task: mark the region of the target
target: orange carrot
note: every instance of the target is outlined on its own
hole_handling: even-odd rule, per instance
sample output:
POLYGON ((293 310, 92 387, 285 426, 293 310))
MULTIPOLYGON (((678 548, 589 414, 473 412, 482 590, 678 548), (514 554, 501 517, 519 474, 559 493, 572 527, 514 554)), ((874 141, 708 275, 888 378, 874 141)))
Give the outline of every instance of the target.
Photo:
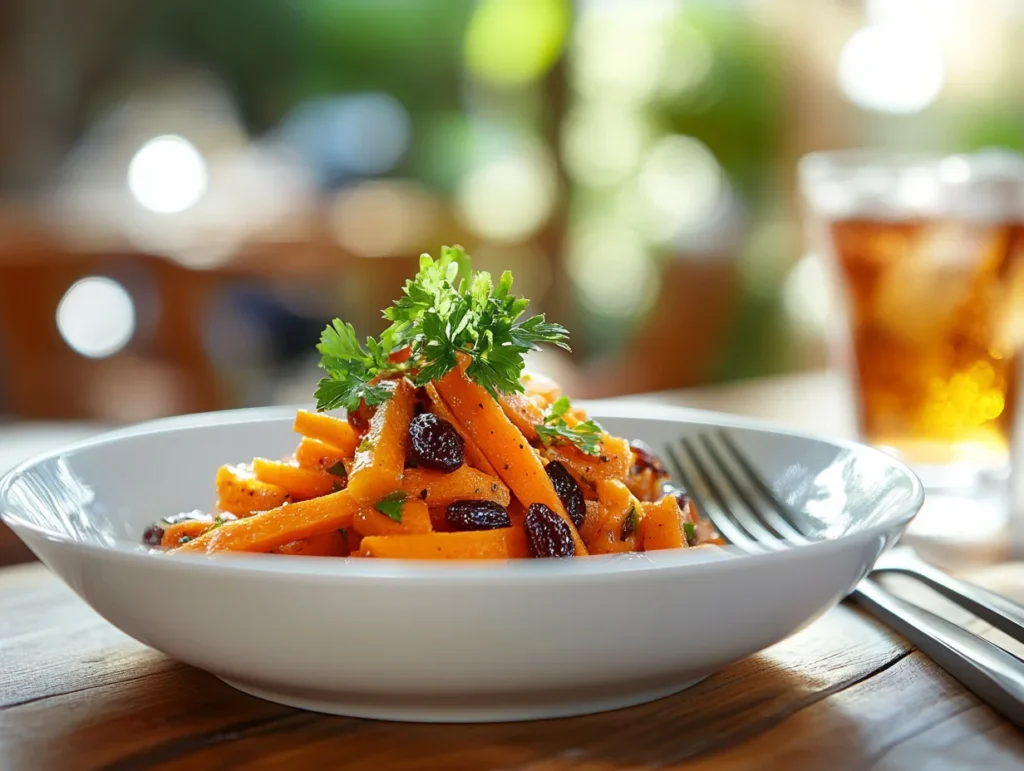
POLYGON ((240 516, 245 516, 258 511, 265 511, 282 505, 289 500, 288 491, 283 487, 256 479, 250 467, 225 465, 218 469, 216 479, 219 509, 240 516))
POLYGON ((665 496, 656 502, 643 503, 644 515, 640 524, 640 540, 645 551, 686 547, 687 543, 683 527, 683 514, 674 496, 665 496))
POLYGON ((383 382, 381 385, 393 391, 392 398, 380 405, 371 419, 368 433, 360 443, 357 449, 347 488, 355 499, 373 504, 400 488, 405 463, 409 424, 413 416, 415 396, 414 388, 405 380, 383 382))
POLYGON ((425 389, 431 401, 431 412, 440 418, 450 423, 464 440, 464 447, 465 457, 468 464, 490 475, 495 475, 495 471, 481 451, 475 441, 461 425, 437 391, 433 382, 426 384, 425 389))
POLYGON ((361 505, 346 489, 338 492, 305 501, 289 504, 220 526, 179 547, 173 551, 214 553, 220 551, 266 552, 293 541, 307 538, 341 528, 351 528, 354 516, 361 505))
POLYGON ((513 527, 493 530, 464 532, 435 533, 401 536, 371 536, 363 539, 360 551, 362 556, 379 558, 434 560, 464 560, 524 558, 530 556, 523 528, 513 527))
POLYGON ((348 555, 348 543, 341 530, 334 530, 307 538, 290 542, 275 549, 275 553, 303 556, 331 556, 342 557, 348 555))
POLYGON ((401 506, 401 521, 396 521, 372 506, 364 507, 354 516, 353 528, 364 537, 373 536, 383 536, 422 533, 430 532, 432 528, 431 521, 427 505, 421 500, 407 500, 401 506))
POLYGON ((525 507, 535 503, 543 503, 564 519, 571 529, 577 555, 587 555, 587 549, 556 493, 538 456, 522 434, 508 418, 499 405, 484 388, 468 379, 460 366, 452 370, 437 382, 437 390, 460 423, 474 439, 498 474, 525 507))
POLYGON ((323 441, 303 436, 295 452, 295 460, 300 467, 305 468, 326 471, 340 463, 351 461, 352 455, 346 457, 344 452, 338 448, 323 441))
POLYGON ((545 457, 563 462, 567 468, 582 484, 585 491, 588 486, 592 489, 599 479, 613 479, 624 480, 629 473, 633 463, 633 455, 627 440, 604 434, 600 442, 598 454, 593 456, 585 454, 575 446, 557 443, 545 450, 545 457))
POLYGON ((537 440, 538 436, 535 426, 543 422, 544 412, 523 393, 502 393, 499 398, 499 402, 505 414, 527 439, 532 442, 537 440))
POLYGON ((589 538, 587 545, 593 554, 615 553, 640 550, 640 533, 644 511, 642 506, 623 483, 615 480, 598 480, 597 485, 598 501, 599 505, 597 521, 594 525, 586 527, 589 538))
POLYGON ((195 520, 186 520, 164 527, 161 546, 166 549, 174 548, 180 546, 184 537, 187 542, 198 537, 214 526, 213 518, 195 520))
POLYGON ((355 431, 346 420, 321 413, 310 412, 305 410, 299 410, 294 421, 294 431, 302 436, 316 439, 338 448, 346 458, 352 458, 358 444, 358 438, 355 431))
POLYGON ((293 464, 257 458, 253 462, 254 472, 258 480, 285 488, 290 493, 291 499, 295 501, 318 497, 333 492, 340 479, 325 471, 303 468, 293 464))
POLYGON ((419 468, 405 470, 402 486, 408 497, 422 500, 432 507, 446 506, 457 500, 486 500, 496 502, 503 506, 508 506, 510 501, 509 489, 501 480, 469 466, 464 465, 451 473, 419 468))

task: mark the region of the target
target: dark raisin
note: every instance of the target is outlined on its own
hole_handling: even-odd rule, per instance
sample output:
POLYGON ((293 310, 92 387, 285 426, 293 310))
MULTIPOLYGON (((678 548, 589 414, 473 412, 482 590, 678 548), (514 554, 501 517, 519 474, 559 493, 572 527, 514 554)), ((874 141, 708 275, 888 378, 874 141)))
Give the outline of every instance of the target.
POLYGON ((158 525, 151 525, 143 532, 142 540, 145 545, 153 547, 158 547, 161 545, 164 533, 164 529, 158 525))
POLYGON ((558 461, 551 461, 546 467, 546 471, 558 496, 574 524, 577 528, 582 526, 585 518, 586 510, 583 494, 578 483, 562 462, 558 461))
POLYGON ((533 556, 538 558, 561 557, 571 557, 575 555, 575 546, 570 525, 563 519, 544 504, 537 503, 530 506, 524 521, 524 526, 527 534, 530 550, 533 556))
POLYGON ((418 466, 450 472, 454 471, 464 463, 464 442, 462 438, 450 423, 430 413, 424 413, 414 418, 409 425, 409 446, 408 459, 418 466))
POLYGON ((454 531, 464 531, 487 530, 511 527, 511 521, 506 509, 497 503, 489 501, 463 500, 454 502, 448 506, 446 516, 447 523, 454 531))
POLYGON ((654 453, 653 449, 643 441, 639 440, 634 440, 630 443, 630 447, 634 454, 634 460, 633 473, 637 474, 649 468, 653 470, 656 475, 663 476, 669 476, 662 462, 654 453))

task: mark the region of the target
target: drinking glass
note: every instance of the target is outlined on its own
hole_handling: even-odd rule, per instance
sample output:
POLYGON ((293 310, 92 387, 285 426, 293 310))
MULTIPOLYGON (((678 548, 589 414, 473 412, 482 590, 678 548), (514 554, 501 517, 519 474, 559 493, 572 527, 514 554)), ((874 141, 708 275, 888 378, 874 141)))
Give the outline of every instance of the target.
POLYGON ((1018 384, 1018 355, 1024 335, 1024 157, 997 151, 937 158, 861 150, 811 154, 801 160, 799 172, 811 242, 830 266, 845 313, 833 314, 842 323, 833 348, 840 367, 850 375, 861 439, 899 455, 917 472, 926 488, 927 502, 909 534, 997 551, 1005 544, 1009 517, 1009 484, 1018 384))

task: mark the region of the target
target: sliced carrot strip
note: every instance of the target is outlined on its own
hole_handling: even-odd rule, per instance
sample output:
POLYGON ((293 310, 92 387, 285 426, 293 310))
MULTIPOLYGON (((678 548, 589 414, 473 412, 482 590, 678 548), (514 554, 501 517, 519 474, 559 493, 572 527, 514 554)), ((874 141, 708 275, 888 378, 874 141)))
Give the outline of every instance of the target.
POLYGON ((585 454, 575 446, 556 443, 545 450, 545 456, 552 460, 558 460, 564 463, 570 472, 587 487, 593 488, 599 479, 609 479, 624 480, 629 473, 633 463, 633 454, 627 440, 604 434, 600 442, 599 453, 593 456, 585 454))
POLYGON ((592 553, 597 554, 638 551, 640 544, 640 533, 644 511, 642 505, 635 498, 624 484, 616 480, 598 480, 597 485, 598 500, 599 504, 597 522, 592 526, 586 527, 589 538, 587 545, 592 553))
POLYGON ((352 460, 352 455, 346 456, 344 452, 338 448, 323 441, 303 436, 295 452, 295 460, 300 467, 305 468, 326 471, 337 464, 352 460))
POLYGON ((283 487, 256 479, 251 469, 246 466, 224 465, 217 470, 216 481, 219 509, 240 516, 245 516, 258 511, 264 511, 281 506, 289 500, 288 490, 283 487))
POLYGON ((431 412, 440 418, 450 423, 462 437, 465 444, 464 448, 466 461, 470 465, 484 472, 493 476, 495 472, 493 467, 481 451, 476 442, 459 422, 450 409, 438 393, 433 382, 426 384, 425 389, 431 401, 431 412))
POLYGON ((439 533, 398 536, 371 536, 363 539, 360 551, 362 556, 378 558, 434 560, 463 560, 524 558, 530 556, 523 528, 513 527, 484 531, 439 533))
POLYGON ((509 419, 523 434, 531 442, 536 441, 538 437, 536 426, 544 421, 544 412, 530 400, 526 394, 520 393, 504 393, 500 395, 499 402, 505 414, 509 419))
POLYGON ((214 525, 212 518, 207 520, 188 520, 166 526, 162 537, 161 546, 166 549, 173 548, 180 546, 183 537, 191 540, 198 537, 214 525))
POLYGON ((258 480, 285 488, 290 494, 292 500, 303 500, 325 495, 335 490, 335 485, 339 483, 339 478, 324 471, 302 468, 294 464, 257 458, 253 462, 253 470, 258 480))
POLYGON ((455 501, 462 500, 486 500, 496 502, 503 506, 508 506, 510 502, 510 493, 508 488, 499 478, 465 465, 450 473, 427 469, 406 469, 402 482, 402 488, 410 498, 415 498, 425 501, 429 507, 446 506, 455 501))
POLYGON ((293 541, 307 538, 341 528, 351 528, 354 515, 362 505, 346 490, 321 497, 289 504, 220 526, 177 548, 172 553, 181 551, 214 553, 220 551, 266 552, 293 541))
POLYGON ((342 531, 334 530, 304 539, 293 541, 283 545, 274 551, 277 553, 302 556, 336 556, 340 557, 347 556, 349 552, 346 538, 342 531))
POLYGON ((508 418, 498 404, 485 389, 467 378, 461 366, 452 370, 437 382, 437 390, 461 424, 474 439, 498 474, 525 507, 535 503, 542 503, 560 515, 571 528, 577 555, 587 555, 587 549, 557 496, 540 459, 523 435, 508 418))
POLYGON ((401 521, 397 522, 375 508, 371 506, 362 508, 355 516, 353 526, 358 533, 365 537, 370 536, 383 536, 422 533, 426 533, 432 531, 432 525, 427 505, 421 500, 409 500, 402 504, 401 511, 401 521))
POLYGON ((400 488, 405 463, 409 424, 413 416, 415 396, 414 388, 406 380, 383 382, 382 386, 393 390, 392 398, 378 407, 370 422, 369 430, 357 449, 347 488, 356 499, 368 503, 374 503, 400 488))
POLYGON ((299 409, 295 418, 293 431, 303 436, 316 439, 338 448, 346 458, 352 458, 359 442, 356 433, 347 420, 324 414, 299 409))
POLYGON ((658 501, 651 503, 643 503, 644 515, 640 525, 640 540, 645 551, 676 548, 683 548, 687 546, 683 525, 683 514, 674 496, 665 496, 658 501))

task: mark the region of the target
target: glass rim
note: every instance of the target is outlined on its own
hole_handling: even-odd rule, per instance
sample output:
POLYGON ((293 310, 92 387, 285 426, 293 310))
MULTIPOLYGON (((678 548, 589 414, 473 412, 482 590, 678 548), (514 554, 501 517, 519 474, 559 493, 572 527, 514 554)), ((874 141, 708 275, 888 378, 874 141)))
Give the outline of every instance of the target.
POLYGON ((816 151, 803 155, 798 161, 798 173, 803 183, 821 181, 871 177, 896 177, 908 173, 933 173, 941 182, 958 183, 981 179, 1024 179, 1024 154, 1004 148, 988 148, 971 152, 949 153, 899 150, 871 147, 816 151))

